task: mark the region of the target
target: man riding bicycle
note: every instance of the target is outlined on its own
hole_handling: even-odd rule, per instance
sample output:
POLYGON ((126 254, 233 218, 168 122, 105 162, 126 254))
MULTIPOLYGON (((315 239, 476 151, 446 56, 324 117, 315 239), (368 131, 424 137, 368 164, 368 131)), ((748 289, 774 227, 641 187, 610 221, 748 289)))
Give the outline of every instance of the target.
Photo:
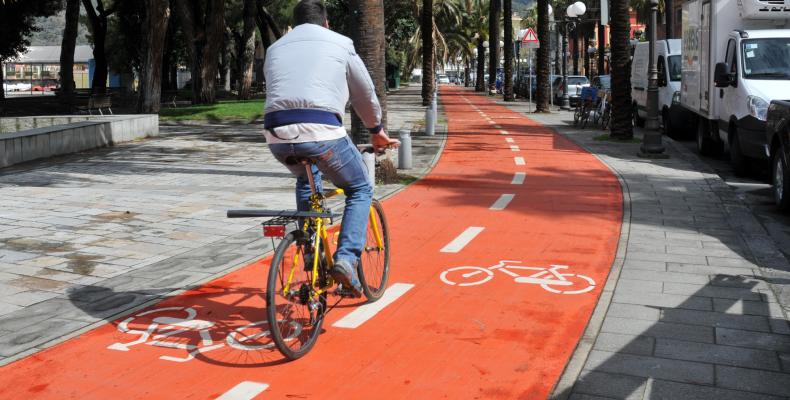
POLYGON ((333 278, 359 297, 362 291, 356 267, 364 245, 373 189, 368 180, 367 169, 359 152, 347 134, 342 122, 346 104, 350 98, 352 106, 371 134, 371 142, 376 150, 399 145, 398 141, 389 138, 381 124, 382 111, 375 93, 375 87, 364 64, 355 51, 352 40, 328 29, 327 12, 322 0, 301 0, 294 8, 295 28, 268 48, 264 68, 267 90, 264 134, 272 154, 297 177, 296 198, 298 211, 309 211, 311 190, 305 169, 295 160, 307 157, 316 163, 312 167, 317 189, 321 190, 322 173, 347 195, 337 250, 334 254, 333 278))

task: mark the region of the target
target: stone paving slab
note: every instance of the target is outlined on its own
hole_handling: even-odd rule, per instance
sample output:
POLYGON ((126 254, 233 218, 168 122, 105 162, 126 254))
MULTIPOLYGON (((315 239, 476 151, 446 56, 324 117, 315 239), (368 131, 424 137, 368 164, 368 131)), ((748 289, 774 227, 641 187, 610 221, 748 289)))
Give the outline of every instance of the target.
MULTIPOLYGON (((603 131, 592 129, 580 130, 571 126, 571 113, 555 112, 551 114, 529 114, 531 118, 555 129, 595 154, 620 177, 628 212, 620 245, 623 255, 613 270, 615 282, 604 289, 604 294, 614 291, 612 297, 604 297, 552 397, 560 399, 772 399, 790 397, 790 371, 787 367, 790 351, 790 326, 787 321, 790 304, 790 266, 760 221, 728 185, 693 153, 665 138, 670 159, 648 160, 637 157, 640 144, 593 140, 603 131)), ((527 109, 523 103, 502 103, 523 112, 527 109)), ((639 139, 644 132, 637 130, 636 135, 639 139)))
MULTIPOLYGON (((258 125, 204 124, 192 125, 162 125, 160 138, 0 169, 0 350, 0 364, 11 362, 82 330, 113 319, 172 294, 207 281, 260 258, 272 249, 272 242, 260 236, 259 219, 226 219, 225 212, 232 208, 295 209, 293 190, 295 180, 271 155, 258 125)), ((419 127, 424 116, 419 86, 405 88, 389 96, 389 127, 394 131, 419 127)), ((439 126, 435 137, 426 137, 417 130, 413 132, 413 169, 398 171, 409 181, 428 172, 443 147, 445 129, 439 126)), ((376 196, 383 197, 404 187, 404 182, 376 186, 376 196)), ((341 198, 330 206, 341 212, 341 198)))

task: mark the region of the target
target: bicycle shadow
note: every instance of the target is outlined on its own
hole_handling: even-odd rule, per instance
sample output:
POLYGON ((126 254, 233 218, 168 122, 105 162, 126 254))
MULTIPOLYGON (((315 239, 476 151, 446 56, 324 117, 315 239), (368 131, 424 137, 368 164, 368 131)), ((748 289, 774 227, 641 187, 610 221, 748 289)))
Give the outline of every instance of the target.
MULTIPOLYGON (((715 275, 709 282, 687 296, 686 300, 673 305, 669 304, 670 298, 653 293, 629 292, 618 287, 600 331, 595 334, 594 343, 575 382, 560 382, 551 399, 585 398, 589 396, 605 396, 609 398, 667 399, 680 398, 726 398, 746 394, 741 391, 762 392, 769 399, 772 395, 781 396, 780 383, 768 378, 770 374, 780 374, 782 369, 778 361, 782 352, 790 351, 790 347, 779 345, 771 350, 765 343, 780 334, 773 329, 775 311, 765 297, 766 283, 762 278, 725 275, 715 275), (733 379, 744 371, 764 370, 766 378, 765 387, 753 387, 754 381, 733 379), (627 298, 636 300, 626 304, 627 298)), ((790 375, 785 375, 785 383, 790 382, 790 375)))

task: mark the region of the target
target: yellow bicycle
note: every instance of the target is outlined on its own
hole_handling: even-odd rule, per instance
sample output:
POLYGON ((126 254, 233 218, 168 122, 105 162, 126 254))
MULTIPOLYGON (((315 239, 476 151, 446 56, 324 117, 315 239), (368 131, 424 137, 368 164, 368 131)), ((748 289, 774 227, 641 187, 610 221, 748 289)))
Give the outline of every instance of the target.
MULTIPOLYGON (((329 272, 333 266, 332 246, 336 244, 334 239, 330 240, 329 227, 338 215, 326 208, 326 200, 344 193, 342 189, 331 189, 322 193, 317 191, 312 172, 313 160, 305 158, 296 161, 305 166, 312 193, 310 197, 311 211, 281 210, 231 210, 226 214, 230 218, 261 217, 274 217, 263 223, 264 236, 282 238, 274 253, 269 271, 266 297, 267 313, 272 339, 279 351, 288 359, 295 360, 305 355, 316 343, 325 315, 345 297, 351 297, 351 289, 337 285, 329 272), (327 301, 329 294, 339 298, 330 308, 327 301), (297 228, 289 232, 287 228, 293 224, 297 228)), ((366 242, 357 269, 364 293, 369 302, 377 300, 384 294, 388 277, 390 252, 388 228, 382 204, 374 198, 370 210, 366 242)), ((361 152, 373 152, 372 146, 358 146, 361 152)))

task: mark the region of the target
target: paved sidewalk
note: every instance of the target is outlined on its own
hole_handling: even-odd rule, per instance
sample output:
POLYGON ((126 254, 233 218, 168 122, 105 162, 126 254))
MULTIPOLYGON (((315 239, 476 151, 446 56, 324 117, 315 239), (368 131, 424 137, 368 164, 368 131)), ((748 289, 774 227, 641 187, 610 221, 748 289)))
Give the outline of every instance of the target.
MULTIPOLYGON (((257 125, 205 125, 161 126, 161 138, 32 163, 0 170, 0 365, 36 352, 150 303, 229 272, 262 257, 271 247, 270 241, 261 237, 257 220, 224 218, 227 208, 294 209, 293 178, 270 154, 257 125)), ((389 128, 394 131, 421 123, 423 116, 418 86, 407 87, 389 96, 389 128)), ((419 177, 431 167, 444 142, 444 134, 428 137, 413 133, 413 169, 399 173, 419 177)), ((375 195, 382 197, 401 189, 404 184, 378 185, 375 195)))
MULTIPOLYGON (((555 399, 773 399, 790 397, 790 328, 786 318, 790 305, 790 265, 749 209, 721 179, 701 162, 695 154, 666 138, 668 160, 646 160, 636 156, 640 145, 593 140, 603 131, 594 129, 578 130, 570 125, 571 113, 530 114, 531 118, 554 128, 595 154, 619 175, 624 191, 627 211, 618 259, 588 329, 555 392, 555 399)), ((513 109, 526 111, 526 104, 507 103, 513 109)))

